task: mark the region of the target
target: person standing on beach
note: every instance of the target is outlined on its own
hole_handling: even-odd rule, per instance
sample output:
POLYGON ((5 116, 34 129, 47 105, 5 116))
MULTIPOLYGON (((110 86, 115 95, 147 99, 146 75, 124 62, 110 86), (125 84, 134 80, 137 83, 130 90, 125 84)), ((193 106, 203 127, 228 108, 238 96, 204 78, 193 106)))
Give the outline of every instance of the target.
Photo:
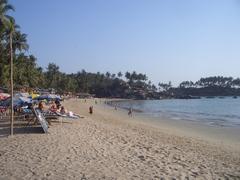
POLYGON ((93 106, 90 106, 89 109, 89 113, 92 114, 93 114, 93 106))
POLYGON ((131 107, 130 106, 128 113, 129 117, 133 117, 132 116, 133 111, 131 107))

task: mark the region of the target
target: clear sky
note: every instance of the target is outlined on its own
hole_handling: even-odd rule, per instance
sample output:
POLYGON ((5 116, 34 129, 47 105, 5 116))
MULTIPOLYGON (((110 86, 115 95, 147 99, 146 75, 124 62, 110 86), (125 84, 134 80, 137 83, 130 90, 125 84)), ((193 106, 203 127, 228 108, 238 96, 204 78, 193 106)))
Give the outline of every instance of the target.
POLYGON ((154 83, 171 81, 176 84, 184 80, 191 80, 195 81, 202 77, 217 75, 240 77, 240 0, 9 0, 10 3, 15 6, 16 11, 14 15, 23 32, 28 34, 28 41, 30 45, 29 53, 35 55, 38 59, 38 64, 45 68, 49 62, 53 62, 60 66, 60 70, 67 73, 80 71, 82 69, 92 72, 104 72, 109 71, 113 73, 131 71, 136 70, 137 72, 146 73, 154 83))

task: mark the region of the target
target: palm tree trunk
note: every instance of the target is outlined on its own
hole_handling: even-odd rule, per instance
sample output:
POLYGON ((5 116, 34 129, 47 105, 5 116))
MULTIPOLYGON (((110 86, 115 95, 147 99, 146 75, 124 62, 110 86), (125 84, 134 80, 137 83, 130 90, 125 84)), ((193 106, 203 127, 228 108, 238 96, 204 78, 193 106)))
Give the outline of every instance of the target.
POLYGON ((13 134, 13 128, 14 116, 13 101, 13 59, 12 44, 12 31, 10 34, 10 75, 11 91, 11 117, 10 122, 11 126, 10 131, 11 137, 13 134))

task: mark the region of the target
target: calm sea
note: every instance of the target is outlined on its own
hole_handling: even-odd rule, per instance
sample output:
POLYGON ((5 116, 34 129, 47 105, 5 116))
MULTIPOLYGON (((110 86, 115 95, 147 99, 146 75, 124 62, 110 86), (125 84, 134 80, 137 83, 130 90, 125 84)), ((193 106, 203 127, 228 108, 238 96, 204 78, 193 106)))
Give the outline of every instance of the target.
POLYGON ((236 98, 230 97, 221 98, 215 97, 217 98, 209 99, 205 98, 199 99, 181 100, 180 99, 160 100, 137 100, 117 102, 117 106, 124 108, 129 108, 131 107, 139 113, 157 118, 164 118, 172 120, 181 120, 196 121, 210 125, 217 126, 221 126, 240 127, 240 97, 236 98))

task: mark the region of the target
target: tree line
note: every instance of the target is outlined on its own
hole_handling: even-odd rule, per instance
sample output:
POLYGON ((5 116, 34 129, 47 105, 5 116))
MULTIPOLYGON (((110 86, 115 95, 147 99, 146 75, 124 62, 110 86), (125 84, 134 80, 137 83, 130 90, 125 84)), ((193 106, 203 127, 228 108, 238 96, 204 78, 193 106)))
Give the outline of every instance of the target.
POLYGON ((6 0, 0 0, 0 87, 5 87, 10 90, 10 50, 12 44, 13 63, 14 75, 13 73, 14 86, 15 90, 24 86, 32 88, 55 88, 59 93, 70 92, 76 93, 81 92, 86 92, 94 94, 98 96, 123 96, 128 90, 130 95, 130 89, 135 90, 133 89, 143 87, 146 89, 152 88, 151 83, 146 83, 148 77, 144 74, 133 72, 134 73, 127 72, 123 75, 120 71, 118 74, 112 74, 108 72, 104 73, 90 73, 83 70, 76 73, 68 74, 59 71, 59 67, 53 63, 49 63, 45 70, 37 64, 37 58, 33 55, 27 55, 26 51, 30 48, 27 42, 27 35, 21 32, 20 26, 15 21, 14 17, 9 15, 10 11, 15 11, 14 7, 6 0), (124 75, 127 80, 122 80, 124 75), (9 38, 11 34, 13 38, 9 38))
POLYGON ((229 77, 217 76, 211 76, 213 77, 202 78, 199 80, 195 82, 189 81, 185 81, 181 82, 177 88, 171 88, 169 92, 175 95, 175 97, 183 97, 191 95, 192 96, 240 96, 240 79, 238 78, 229 77))
POLYGON ((146 74, 134 72, 119 72, 116 74, 108 72, 104 73, 99 72, 93 73, 82 70, 76 73, 72 73, 68 74, 60 71, 58 65, 50 62, 45 70, 37 64, 37 58, 33 55, 27 55, 26 51, 30 48, 27 42, 27 35, 21 32, 20 26, 16 24, 14 17, 9 16, 9 12, 14 11, 14 7, 8 3, 8 0, 0 0, 0 87, 10 88, 10 45, 12 40, 13 63, 14 75, 13 73, 14 87, 16 91, 19 87, 42 88, 52 88, 61 94, 69 92, 74 93, 78 93, 82 92, 87 93, 94 94, 98 97, 110 97, 129 98, 144 99, 149 98, 153 99, 177 97, 188 95, 230 95, 235 94, 239 95, 240 82, 239 78, 226 77, 218 76, 203 78, 195 82, 189 81, 183 81, 177 87, 173 87, 171 82, 165 83, 160 82, 157 86, 149 80, 146 74), (9 38, 11 34, 13 38, 9 38))

